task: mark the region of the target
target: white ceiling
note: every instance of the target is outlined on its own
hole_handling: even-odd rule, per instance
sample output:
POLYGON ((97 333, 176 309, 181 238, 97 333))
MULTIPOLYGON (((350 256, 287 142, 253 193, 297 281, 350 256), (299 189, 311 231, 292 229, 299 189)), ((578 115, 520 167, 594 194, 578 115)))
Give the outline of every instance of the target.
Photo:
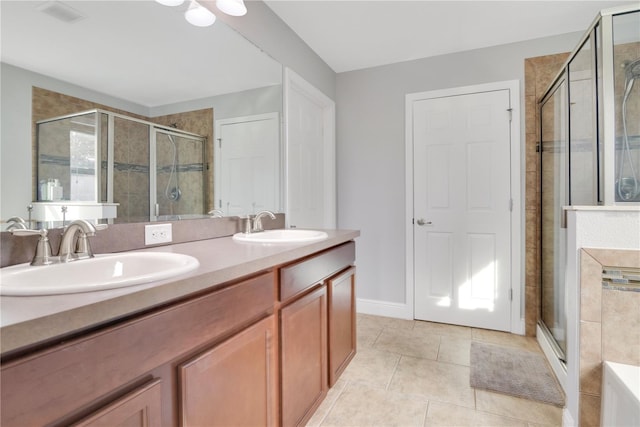
POLYGON ((421 58, 585 30, 590 26, 599 10, 625 4, 638 4, 638 1, 577 1, 479 1, 441 1, 419 0, 410 1, 324 0, 265 0, 266 4, 287 24, 336 72, 343 72, 421 58))

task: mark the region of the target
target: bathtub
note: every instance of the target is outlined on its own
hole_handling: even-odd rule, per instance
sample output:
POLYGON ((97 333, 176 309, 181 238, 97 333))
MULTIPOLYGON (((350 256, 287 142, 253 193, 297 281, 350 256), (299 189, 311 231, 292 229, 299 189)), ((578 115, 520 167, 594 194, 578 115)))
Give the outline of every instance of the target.
POLYGON ((603 371, 603 382, 602 399, 601 426, 640 426, 640 366, 635 366, 611 362, 604 362, 603 371))

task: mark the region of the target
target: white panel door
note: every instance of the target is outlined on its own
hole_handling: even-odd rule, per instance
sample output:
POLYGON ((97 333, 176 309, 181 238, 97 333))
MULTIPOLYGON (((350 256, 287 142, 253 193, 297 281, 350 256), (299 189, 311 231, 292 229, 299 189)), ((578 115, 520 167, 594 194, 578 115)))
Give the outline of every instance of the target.
POLYGON ((278 113, 261 115, 216 121, 215 183, 216 195, 216 208, 220 209, 227 215, 247 216, 266 209, 274 211, 280 211, 280 138, 278 113))
POLYGON ((493 91, 419 100, 413 102, 414 196, 414 272, 415 318, 425 320, 508 331, 511 318, 510 290, 511 286, 510 237, 511 220, 510 203, 510 133, 509 90, 493 91))
POLYGON ((285 97, 286 111, 286 189, 286 221, 289 226, 301 228, 336 228, 335 133, 334 129, 335 113, 335 106, 334 102, 293 72, 287 69, 285 97))

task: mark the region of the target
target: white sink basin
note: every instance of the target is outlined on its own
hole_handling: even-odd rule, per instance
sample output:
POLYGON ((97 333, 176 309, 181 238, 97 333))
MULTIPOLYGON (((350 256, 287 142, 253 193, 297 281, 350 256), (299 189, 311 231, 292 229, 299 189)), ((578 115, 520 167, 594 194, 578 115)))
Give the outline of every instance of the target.
POLYGON ((297 229, 278 229, 276 230, 268 230, 260 232, 246 234, 244 233, 237 233, 233 235, 233 239, 237 241, 260 243, 299 243, 317 241, 325 239, 328 237, 327 233, 321 231, 297 229))
POLYGON ((162 252, 130 252, 126 253, 97 255, 93 258, 45 266, 31 266, 27 263, 8 267, 0 269, 0 295, 13 296, 26 296, 64 294, 86 292, 124 287, 165 279, 196 269, 200 265, 196 258, 187 255, 162 252))

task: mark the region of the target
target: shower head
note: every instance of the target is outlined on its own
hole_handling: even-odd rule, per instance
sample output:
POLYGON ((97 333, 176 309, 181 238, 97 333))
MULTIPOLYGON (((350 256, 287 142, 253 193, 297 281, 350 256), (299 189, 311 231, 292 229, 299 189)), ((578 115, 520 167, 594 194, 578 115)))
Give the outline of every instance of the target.
POLYGON ((633 60, 624 64, 625 74, 625 91, 623 97, 623 104, 626 104, 626 101, 630 94, 634 85, 636 78, 640 78, 640 58, 633 60))
POLYGON ((632 79, 639 78, 640 76, 640 58, 636 59, 636 60, 629 62, 624 65, 625 71, 625 78, 627 81, 632 79))

